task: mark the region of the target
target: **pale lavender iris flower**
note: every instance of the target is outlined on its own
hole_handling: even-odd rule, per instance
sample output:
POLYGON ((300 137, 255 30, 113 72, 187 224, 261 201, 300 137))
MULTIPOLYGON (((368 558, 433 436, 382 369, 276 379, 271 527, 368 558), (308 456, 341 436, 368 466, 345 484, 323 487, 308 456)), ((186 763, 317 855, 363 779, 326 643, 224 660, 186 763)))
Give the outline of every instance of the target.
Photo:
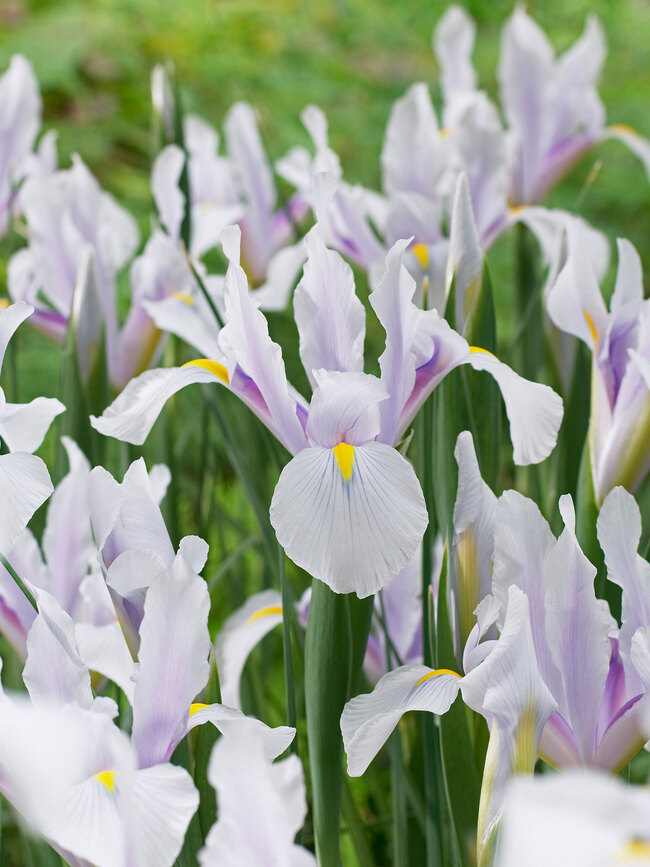
POLYGON ((543 459, 554 445, 562 410, 560 399, 547 387, 523 380, 489 353, 471 347, 434 311, 421 311, 411 301, 416 285, 402 264, 407 241, 397 243, 388 255, 384 278, 371 297, 371 303, 386 332, 386 348, 380 359, 381 378, 363 374, 364 309, 356 294, 351 270, 336 253, 326 248, 318 224, 307 238, 308 261, 294 300, 301 359, 314 390, 310 404, 287 383, 280 347, 269 339, 267 322, 250 297, 245 275, 239 264, 238 229, 224 235, 224 249, 231 262, 226 279, 226 325, 217 337, 217 357, 196 360, 181 368, 152 371, 133 381, 102 417, 91 421, 100 432, 133 442, 143 442, 169 395, 192 382, 219 382, 241 397, 294 457, 281 474, 271 505, 271 520, 282 545, 293 560, 336 590, 365 596, 377 591, 413 557, 427 522, 422 494, 411 466, 393 447, 399 442, 426 398, 448 372, 463 362, 493 374, 502 389, 511 425, 515 462, 528 464, 543 459))

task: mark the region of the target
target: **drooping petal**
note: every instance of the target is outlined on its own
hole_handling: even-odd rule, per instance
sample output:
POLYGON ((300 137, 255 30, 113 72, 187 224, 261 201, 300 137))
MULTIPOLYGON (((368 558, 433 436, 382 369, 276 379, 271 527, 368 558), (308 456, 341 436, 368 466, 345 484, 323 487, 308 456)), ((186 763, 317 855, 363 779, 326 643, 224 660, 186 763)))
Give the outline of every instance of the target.
POLYGON ((20 452, 0 456, 0 553, 5 555, 9 553, 19 535, 25 528, 35 511, 52 493, 53 487, 45 465, 41 459, 35 456, 20 452))
POLYGON ((607 139, 615 139, 625 144, 634 155, 640 160, 649 177, 650 175, 650 142, 630 127, 623 124, 613 124, 602 131, 602 138, 607 139))
POLYGON ((41 444, 54 418, 65 411, 65 406, 58 400, 54 398, 37 397, 27 404, 16 404, 6 402, 0 405, 0 439, 5 441, 11 452, 34 452, 41 444))
POLYGON ((202 356, 206 358, 218 358, 221 354, 217 340, 218 328, 211 313, 201 299, 190 296, 184 297, 171 296, 162 300, 144 302, 144 308, 155 324, 160 330, 175 334, 191 346, 202 356))
POLYGON ((384 675, 371 693, 357 696, 346 704, 341 719, 341 728, 348 761, 348 773, 352 776, 359 776, 363 774, 372 760, 386 741, 404 713, 414 710, 427 711, 437 714, 444 714, 455 700, 461 685, 461 676, 448 670, 434 670, 422 665, 412 665, 401 667, 384 675))
POLYGON ((226 620, 217 637, 215 645, 216 660, 222 700, 227 705, 233 708, 242 708, 239 691, 241 674, 251 650, 276 626, 282 622, 282 603, 280 594, 272 589, 252 595, 245 604, 226 620))
POLYGON ((190 820, 198 808, 199 795, 188 772, 183 768, 170 764, 161 764, 134 772, 128 780, 129 785, 121 799, 120 808, 125 828, 124 835, 125 867, 132 861, 143 867, 171 867, 180 853, 190 820))
POLYGON ((356 447, 343 444, 334 449, 315 447, 304 449, 284 468, 273 495, 269 516, 280 543, 289 557, 315 577, 325 582, 337 593, 356 592, 359 597, 365 597, 378 590, 407 563, 416 551, 427 523, 427 515, 421 489, 411 466, 398 452, 383 443, 369 442, 356 447))
POLYGON ((91 416, 91 425, 102 434, 113 437, 138 445, 143 444, 167 400, 178 391, 188 385, 196 383, 222 382, 227 381, 227 372, 219 362, 211 362, 213 367, 194 365, 175 368, 149 370, 130 382, 117 398, 103 413, 100 417, 91 416))
POLYGON ((521 377, 508 366, 486 351, 473 349, 467 362, 476 370, 483 370, 489 373, 496 381, 503 397, 510 426, 510 434, 513 447, 514 462, 519 465, 525 465, 538 463, 546 458, 554 448, 563 415, 563 401, 549 386, 527 380, 521 377))
POLYGON ((11 338, 21 323, 31 315, 34 308, 29 304, 22 301, 19 301, 4 308, 0 308, 0 370, 1 370, 7 346, 11 338))

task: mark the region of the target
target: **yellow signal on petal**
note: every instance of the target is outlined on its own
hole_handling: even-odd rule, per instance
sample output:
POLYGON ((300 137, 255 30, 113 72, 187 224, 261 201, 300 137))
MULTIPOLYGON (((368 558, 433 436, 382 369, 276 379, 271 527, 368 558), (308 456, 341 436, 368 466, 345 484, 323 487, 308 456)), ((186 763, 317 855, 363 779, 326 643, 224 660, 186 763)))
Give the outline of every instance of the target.
POLYGON ((8 308, 11 304, 11 302, 7 299, 0 299, 0 309, 4 309, 8 308))
POLYGON ((343 478, 347 482, 351 478, 355 459, 355 447, 345 442, 341 442, 332 449, 335 458, 343 478))
POLYGON ((414 686, 414 690, 424 682, 437 676, 442 675, 452 675, 461 679, 461 675, 451 670, 442 668, 444 669, 438 669, 428 672, 419 679, 414 686))
POLYGON ((609 130, 613 132, 617 132, 626 133, 632 135, 636 137, 640 137, 640 134, 632 127, 626 124, 616 123, 609 126, 609 130))
POLYGON ((189 711, 189 716, 192 717, 196 713, 209 707, 209 705, 202 703, 191 703, 189 711))
POLYGON ((412 246, 411 250, 421 266, 424 270, 428 270, 429 266, 429 249, 427 245, 422 243, 417 243, 412 246))
POLYGON ((592 318, 588 311, 584 308, 584 315, 591 334, 595 346, 597 344, 598 338, 598 333, 592 318))
POLYGON ((246 624, 250 624, 267 616, 276 615, 282 615, 283 611, 282 606, 278 605, 273 606, 267 606, 255 612, 246 620, 246 624))
POLYGON ((476 346, 470 346, 470 353, 475 354, 481 354, 479 353, 485 354, 491 357, 496 358, 496 356, 491 352, 483 348, 476 346))
POLYGON ((439 131, 439 135, 441 139, 445 139, 451 137, 454 133, 454 129, 450 127, 442 127, 439 131))
POLYGON ((530 206, 525 204, 522 204, 511 207, 509 211, 510 216, 517 216, 527 210, 530 206))
POLYGON ((183 368, 193 366, 204 368, 220 379, 227 385, 229 385, 229 376, 226 367, 218 362, 210 359, 195 359, 182 365, 183 368))
POLYGON ((645 864, 650 857, 650 843, 643 840, 637 839, 631 841, 616 852, 611 863, 614 864, 634 863, 636 861, 641 861, 645 864))
POLYGON ((113 792, 115 788, 115 771, 102 771, 93 775, 93 779, 103 785, 109 792, 113 792))
POLYGON ((184 302, 189 306, 194 307, 195 305, 193 298, 186 293, 180 292, 174 292, 171 297, 175 298, 184 302))

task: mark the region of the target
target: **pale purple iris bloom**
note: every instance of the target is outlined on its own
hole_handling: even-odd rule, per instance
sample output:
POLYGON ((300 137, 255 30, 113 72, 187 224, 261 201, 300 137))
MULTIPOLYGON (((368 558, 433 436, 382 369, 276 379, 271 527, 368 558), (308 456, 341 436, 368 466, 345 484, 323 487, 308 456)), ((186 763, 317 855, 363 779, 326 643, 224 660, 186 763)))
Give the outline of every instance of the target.
MULTIPOLYGON (((479 832, 479 845, 486 844, 497 824, 505 783, 514 766, 526 729, 537 754, 555 767, 592 766, 616 773, 640 750, 650 734, 647 689, 650 679, 650 567, 637 553, 641 532, 640 514, 633 497, 620 487, 609 493, 597 522, 610 578, 623 589, 623 623, 619 630, 605 602, 596 598, 593 583, 596 571, 581 551, 575 535, 573 506, 568 496, 559 501, 566 529, 557 540, 533 502, 510 490, 496 502, 479 502, 481 489, 464 481, 455 516, 463 518, 455 534, 454 568, 458 573, 460 540, 468 546, 467 534, 473 535, 474 560, 484 556, 487 572, 492 565, 492 592, 475 608, 477 621, 464 646, 463 661, 464 675, 410 664, 384 675, 370 695, 358 696, 347 704, 341 723, 351 775, 362 773, 405 712, 415 709, 444 714, 460 690, 467 705, 484 715, 493 729, 496 720, 500 736, 494 741, 495 756, 488 751, 487 766, 494 760, 495 778, 486 772, 488 813, 493 817, 479 832), (518 612, 515 622, 527 624, 523 632, 508 628, 513 619, 513 604, 518 612), (511 672, 498 661, 506 651, 512 663, 511 672), (497 640, 489 637, 495 627, 501 633, 497 640), (493 715, 498 706, 504 718, 493 715)), ((534 769, 534 753, 519 771, 534 769)))
MULTIPOLYGON (((30 529, 24 529, 6 559, 33 595, 40 590, 48 591, 72 618, 92 641, 93 633, 101 634, 103 628, 111 624, 119 630, 114 609, 97 563, 97 551, 93 540, 89 515, 88 490, 90 467, 84 455, 72 440, 63 438, 71 470, 55 489, 48 506, 41 550, 30 529)), ((6 569, 0 565, 0 628, 23 660, 27 653, 26 636, 37 614, 6 569)))
MULTIPOLYGON (((241 250, 242 264, 260 305, 265 310, 283 310, 305 258, 304 246, 296 238, 295 225, 304 219, 308 207, 300 195, 294 196, 283 210, 277 207, 278 196, 271 167, 265 153, 253 108, 241 101, 230 108, 224 123, 226 156, 219 155, 219 137, 216 131, 201 118, 190 115, 183 120, 189 185, 191 235, 188 253, 197 260, 206 252, 217 245, 222 229, 237 220, 242 232, 241 250)), ((185 155, 179 147, 170 145, 161 152, 154 167, 153 190, 162 222, 174 241, 179 242, 185 210, 185 199, 179 187, 181 176, 185 163, 185 155)))
POLYGON ((566 527, 557 541, 535 504, 513 491, 506 492, 497 503, 495 515, 493 584, 491 591, 502 607, 511 584, 521 587, 529 599, 535 650, 542 676, 559 706, 544 728, 538 754, 555 767, 590 766, 618 772, 648 739, 645 711, 648 674, 644 668, 641 635, 633 637, 639 626, 649 626, 644 617, 648 605, 636 611, 635 600, 647 594, 647 579, 636 553, 640 535, 640 516, 634 499, 619 487, 607 497, 598 520, 598 534, 605 553, 610 579, 623 586, 623 624, 620 631, 605 602, 596 598, 593 583, 596 570, 581 551, 575 536, 573 504, 568 496, 560 498, 560 509, 566 527), (621 514, 628 516, 624 530, 621 514), (621 570, 623 556, 626 569, 621 570))
POLYGON ((502 102, 509 125, 509 143, 512 177, 511 195, 515 204, 529 204, 540 200, 577 159, 596 143, 606 138, 617 138, 626 144, 642 161, 650 174, 650 144, 629 128, 619 125, 605 127, 605 110, 596 89, 606 50, 605 40, 599 20, 594 16, 588 17, 582 37, 561 56, 557 58, 545 34, 521 7, 517 7, 503 30, 499 76, 502 102))
POLYGON ((191 382, 219 382, 240 396, 294 457, 281 474, 271 505, 271 519, 281 544, 293 560, 339 592, 357 592, 361 597, 375 592, 413 557, 427 522, 422 494, 411 466, 394 450, 425 399, 448 372, 463 362, 491 373, 500 384, 509 416, 516 463, 531 463, 543 459, 554 445, 562 412, 560 399, 547 387, 524 381, 490 354, 471 347, 434 311, 421 311, 410 301, 416 285, 402 264, 407 241, 397 243, 388 255, 385 276, 370 301, 386 332, 386 348, 380 359, 381 379, 363 373, 364 309, 356 294, 351 270, 336 253, 325 248, 318 225, 307 238, 308 261, 294 300, 302 363, 315 390, 310 405, 287 382, 280 348, 269 339, 267 322, 250 297, 244 272, 239 265, 237 229, 224 235, 224 249, 231 262, 226 279, 226 325, 216 338, 218 354, 175 369, 151 371, 136 379, 93 425, 103 433, 137 443, 143 442, 169 395, 191 382))
POLYGON ((149 569, 136 666, 121 641, 130 666, 119 676, 107 669, 109 663, 116 667, 113 653, 106 653, 97 670, 117 680, 133 706, 133 726, 130 740, 109 722, 118 710, 111 699, 93 697, 88 664, 83 656, 78 627, 47 592, 37 592, 39 611, 27 637, 27 660, 23 677, 32 701, 31 708, 3 697, 0 725, 0 788, 27 819, 71 864, 124 865, 132 863, 151 865, 171 864, 180 849, 188 821, 198 805, 198 796, 187 771, 167 764, 179 741, 195 726, 210 721, 227 735, 243 723, 260 736, 264 755, 271 759, 285 750, 295 731, 282 727, 272 730, 256 720, 246 720, 238 710, 194 702, 208 681, 210 641, 207 625, 210 602, 206 584, 180 554, 167 570, 149 569), (70 759, 68 733, 75 734, 75 760, 61 774, 58 762, 70 759), (12 741, 23 726, 18 750, 12 741), (164 828, 158 828, 161 816, 165 817, 164 828))
POLYGON ((74 157, 72 167, 45 177, 30 177, 21 188, 19 201, 27 225, 28 245, 13 255, 9 263, 8 284, 11 297, 29 301, 36 308, 32 324, 58 342, 63 342, 70 320, 75 325, 80 373, 84 382, 89 378, 103 337, 110 384, 119 392, 132 377, 156 362, 162 349, 163 336, 146 312, 147 305, 172 296, 188 298, 198 290, 187 261, 175 243, 162 231, 156 230, 130 268, 131 304, 124 324, 118 322, 116 284, 118 272, 132 259, 139 242, 139 234, 134 220, 99 184, 79 157, 74 157))
POLYGON ((340 721, 350 776, 359 776, 363 773, 405 713, 414 710, 445 714, 460 691, 466 704, 484 716, 490 725, 491 735, 481 796, 478 832, 478 862, 482 864, 483 853, 489 851, 498 827, 506 784, 513 773, 532 772, 537 747, 545 724, 557 705, 541 677, 533 645, 528 600, 520 589, 514 586, 509 589, 505 616, 499 640, 480 641, 496 619, 499 608, 492 597, 487 597, 477 611, 477 623, 465 647, 463 676, 445 669, 433 670, 423 665, 406 665, 384 675, 371 693, 355 697, 346 704, 340 721))
POLYGON ((633 246, 625 240, 618 241, 619 259, 616 283, 608 311, 601 293, 586 239, 570 224, 567 230, 565 262, 547 298, 547 311, 556 327, 581 339, 592 350, 591 416, 589 434, 591 471, 597 503, 602 503, 608 491, 615 485, 622 485, 632 491, 637 490, 650 468, 650 301, 644 300, 641 262, 633 246))

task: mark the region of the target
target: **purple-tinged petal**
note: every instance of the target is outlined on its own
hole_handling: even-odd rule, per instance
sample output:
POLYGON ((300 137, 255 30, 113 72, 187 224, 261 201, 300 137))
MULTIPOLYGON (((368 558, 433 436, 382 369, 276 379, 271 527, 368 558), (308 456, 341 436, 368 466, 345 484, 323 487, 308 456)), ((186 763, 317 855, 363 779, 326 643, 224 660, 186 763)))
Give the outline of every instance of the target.
POLYGON ((293 455, 306 446, 306 438, 297 414, 297 405, 289 390, 280 347, 269 337, 267 321, 250 297, 245 275, 238 263, 239 253, 238 247, 239 230, 234 226, 223 238, 224 251, 230 262, 226 279, 226 324, 220 333, 220 345, 233 368, 236 364, 253 382, 263 399, 274 426, 273 431, 293 455))
POLYGON ((294 296, 294 314, 300 337, 300 356, 310 382, 314 385, 314 370, 321 368, 332 371, 363 371, 363 347, 365 335, 365 312, 362 304, 355 294, 354 278, 351 269, 338 253, 327 249, 322 239, 320 227, 315 225, 306 238, 307 256, 303 277, 297 286, 294 296))
POLYGON ((185 731, 191 702, 204 687, 209 675, 210 640, 207 625, 210 602, 206 584, 182 558, 178 557, 170 569, 158 577, 148 589, 140 632, 139 666, 137 671, 133 708, 133 738, 140 769, 168 761, 181 733, 185 731))
POLYGON ((567 494, 560 499, 560 510, 566 527, 546 560, 544 574, 546 618, 546 634, 552 658, 562 677, 562 694, 555 694, 560 706, 560 711, 572 728, 582 761, 587 764, 591 762, 596 741, 596 731, 609 669, 611 617, 595 596, 593 582, 597 571, 581 551, 575 535, 575 516, 571 499, 567 494))

